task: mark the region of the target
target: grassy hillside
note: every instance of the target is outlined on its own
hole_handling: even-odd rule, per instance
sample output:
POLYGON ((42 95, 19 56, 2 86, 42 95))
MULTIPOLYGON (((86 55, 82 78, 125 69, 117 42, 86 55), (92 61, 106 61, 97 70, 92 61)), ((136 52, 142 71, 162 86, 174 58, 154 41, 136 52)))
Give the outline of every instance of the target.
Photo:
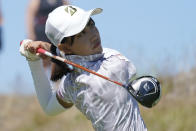
MULTIPOLYGON (((196 117, 196 68, 187 73, 181 73, 175 76, 163 76, 159 78, 161 81, 163 89, 162 96, 160 103, 155 107, 151 109, 148 109, 140 106, 142 116, 147 126, 149 131, 196 131, 196 123, 195 125, 196 117)), ((41 109, 36 98, 33 96, 22 96, 13 95, 9 96, 0 96, 0 130, 3 131, 53 131, 57 130, 62 131, 92 131, 93 129, 90 122, 74 107, 60 115, 52 117, 46 116, 41 109)))

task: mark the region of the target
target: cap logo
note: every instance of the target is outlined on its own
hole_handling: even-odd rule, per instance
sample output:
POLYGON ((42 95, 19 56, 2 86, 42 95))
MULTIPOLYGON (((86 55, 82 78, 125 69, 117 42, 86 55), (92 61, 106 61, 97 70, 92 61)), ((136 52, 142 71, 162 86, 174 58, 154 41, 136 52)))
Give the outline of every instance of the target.
POLYGON ((71 6, 67 6, 64 10, 69 14, 72 16, 73 14, 74 16, 74 14, 77 10, 77 9, 71 6))

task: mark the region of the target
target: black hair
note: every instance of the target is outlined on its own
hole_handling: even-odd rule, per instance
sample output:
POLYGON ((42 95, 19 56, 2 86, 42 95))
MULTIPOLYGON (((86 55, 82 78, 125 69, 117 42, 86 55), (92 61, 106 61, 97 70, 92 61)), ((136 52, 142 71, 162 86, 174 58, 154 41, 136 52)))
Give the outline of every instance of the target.
MULTIPOLYGON (((50 80, 55 81, 59 80, 60 79, 65 75, 66 75, 74 70, 70 69, 66 63, 60 61, 53 58, 51 58, 52 63, 52 67, 51 72, 50 80)), ((57 47, 52 44, 50 50, 53 55, 58 55, 57 52, 57 47)))

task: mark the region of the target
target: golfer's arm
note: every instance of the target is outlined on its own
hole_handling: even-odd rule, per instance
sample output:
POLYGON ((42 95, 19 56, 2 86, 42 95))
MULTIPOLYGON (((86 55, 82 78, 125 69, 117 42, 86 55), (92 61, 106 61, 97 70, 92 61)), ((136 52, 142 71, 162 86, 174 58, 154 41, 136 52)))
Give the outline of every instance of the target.
POLYGON ((41 61, 42 60, 37 60, 39 61, 28 61, 31 72, 34 82, 35 90, 40 104, 46 114, 51 115, 55 115, 60 113, 66 110, 65 109, 62 105, 61 105, 56 96, 56 91, 53 91, 51 87, 50 83, 46 75, 45 74, 41 61))

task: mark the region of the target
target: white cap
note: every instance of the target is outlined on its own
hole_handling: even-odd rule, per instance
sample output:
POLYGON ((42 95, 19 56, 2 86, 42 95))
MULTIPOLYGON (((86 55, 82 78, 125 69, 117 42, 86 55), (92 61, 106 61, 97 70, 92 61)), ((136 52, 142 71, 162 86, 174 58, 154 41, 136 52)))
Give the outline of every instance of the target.
POLYGON ((45 32, 49 40, 56 46, 61 42, 64 37, 67 37, 75 35, 81 32, 85 27, 89 20, 92 15, 94 15, 98 14, 102 12, 102 9, 100 8, 93 9, 88 11, 84 11, 84 10, 78 7, 71 5, 65 5, 58 7, 55 9, 50 13, 49 12, 48 18, 46 22, 45 28, 45 32))

